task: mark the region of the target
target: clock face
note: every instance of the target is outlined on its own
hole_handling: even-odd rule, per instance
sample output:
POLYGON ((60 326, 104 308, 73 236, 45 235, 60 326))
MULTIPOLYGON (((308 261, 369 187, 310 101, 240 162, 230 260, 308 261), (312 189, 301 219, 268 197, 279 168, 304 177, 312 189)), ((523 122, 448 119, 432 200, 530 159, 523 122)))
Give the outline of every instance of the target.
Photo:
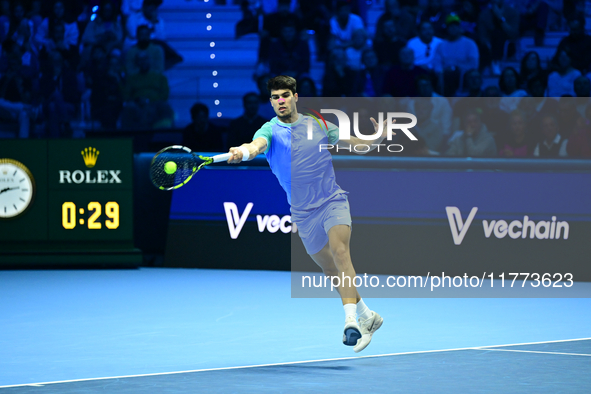
POLYGON ((13 218, 23 213, 29 207, 33 200, 35 189, 35 184, 31 173, 23 164, 15 160, 9 159, 0 159, 0 219, 13 218))

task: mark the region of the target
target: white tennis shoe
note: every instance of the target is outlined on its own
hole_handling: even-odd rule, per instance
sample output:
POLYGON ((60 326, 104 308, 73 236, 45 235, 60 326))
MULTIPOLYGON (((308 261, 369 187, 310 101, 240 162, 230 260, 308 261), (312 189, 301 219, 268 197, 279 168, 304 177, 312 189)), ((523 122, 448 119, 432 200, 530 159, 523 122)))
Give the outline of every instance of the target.
POLYGON ((346 318, 344 330, 343 339, 343 343, 347 346, 354 346, 358 343, 362 336, 359 326, 354 316, 350 316, 346 318))
POLYGON ((370 318, 366 319, 359 318, 359 324, 361 331, 362 336, 357 342, 354 348, 354 350, 356 353, 361 351, 368 346, 372 339, 372 335, 380 328, 383 323, 383 318, 376 312, 372 311, 372 315, 370 318))

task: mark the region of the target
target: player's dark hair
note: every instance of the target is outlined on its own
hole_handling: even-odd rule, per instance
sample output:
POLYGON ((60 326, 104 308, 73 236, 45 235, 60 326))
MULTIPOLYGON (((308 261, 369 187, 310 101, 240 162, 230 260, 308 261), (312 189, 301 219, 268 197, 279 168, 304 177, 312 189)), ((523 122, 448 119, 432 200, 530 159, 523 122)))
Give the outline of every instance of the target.
POLYGON ((284 90, 282 89, 290 90, 294 95, 296 94, 297 82, 293 77, 281 75, 275 77, 268 80, 267 85, 267 89, 269 93, 273 90, 284 90))
POLYGON ((200 103, 196 103, 191 107, 190 112, 192 119, 200 113, 203 112, 209 117, 209 109, 206 104, 200 103))

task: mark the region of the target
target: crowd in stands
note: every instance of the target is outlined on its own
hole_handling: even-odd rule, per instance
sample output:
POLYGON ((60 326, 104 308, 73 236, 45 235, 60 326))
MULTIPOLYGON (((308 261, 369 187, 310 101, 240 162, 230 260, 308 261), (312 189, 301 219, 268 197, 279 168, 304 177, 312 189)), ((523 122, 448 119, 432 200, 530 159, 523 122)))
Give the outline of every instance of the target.
POLYGON ((20 138, 67 137, 72 135, 71 119, 77 118, 98 122, 101 128, 149 128, 171 126, 174 113, 167 102, 169 91, 168 82, 163 72, 180 57, 166 44, 164 23, 157 13, 163 0, 12 0, 1 0, 0 5, 0 115, 1 127, 16 127, 20 138))
MULTIPOLYGON (((591 157, 591 82, 591 36, 586 33, 585 0, 381 0, 384 11, 376 21, 369 21, 367 0, 244 0, 241 5, 243 18, 236 26, 236 38, 253 33, 260 37, 259 58, 254 76, 260 92, 244 95, 244 116, 234 121, 245 125, 233 134, 210 121, 208 107, 198 103, 191 109, 192 123, 183 131, 185 142, 221 151, 248 138, 264 121, 274 117, 265 82, 274 75, 292 75, 298 80, 298 95, 312 97, 394 97, 401 109, 417 114, 419 142, 405 143, 405 154, 502 157, 591 157), (550 60, 533 51, 521 54, 519 40, 529 34, 537 46, 544 45, 547 31, 565 31, 550 60), (321 81, 311 78, 312 45, 315 59, 325 66, 321 81), (375 22, 375 29, 369 30, 367 24, 375 22)), ((17 129, 20 138, 67 137, 72 135, 71 119, 90 119, 104 128, 145 129, 173 126, 174 112, 168 103, 169 87, 164 71, 183 59, 166 44, 165 24, 157 12, 163 0, 0 0, 0 129, 6 125, 17 129)))
MULTIPOLYGON (((305 85, 306 94, 327 97, 407 97, 398 103, 420 118, 416 129, 420 137, 418 142, 404 147, 407 154, 488 157, 591 157, 591 108, 590 104, 591 38, 585 31, 585 1, 575 0, 383 0, 384 11, 375 24, 375 36, 368 35, 367 2, 363 0, 299 0, 278 0, 275 12, 265 12, 257 1, 245 0, 242 4, 244 19, 237 24, 236 36, 258 32, 261 44, 255 76, 259 81, 280 74, 292 76, 305 85), (526 35, 532 37, 536 46, 544 46, 546 31, 566 31, 552 58, 542 60, 536 51, 520 54, 519 40, 526 35), (324 62, 325 68, 320 90, 310 78, 310 43, 314 43, 317 59, 324 62), (496 81, 484 86, 484 79, 496 81)), ((261 90, 261 104, 268 102, 268 96, 261 90)))

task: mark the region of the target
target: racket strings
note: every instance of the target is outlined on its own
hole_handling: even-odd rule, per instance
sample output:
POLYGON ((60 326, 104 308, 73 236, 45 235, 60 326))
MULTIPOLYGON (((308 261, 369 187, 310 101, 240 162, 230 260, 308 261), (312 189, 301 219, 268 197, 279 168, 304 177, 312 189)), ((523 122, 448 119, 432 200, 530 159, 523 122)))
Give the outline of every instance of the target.
POLYGON ((159 154, 154 157, 150 169, 150 174, 153 184, 160 189, 167 190, 173 189, 181 186, 190 180, 193 174, 205 165, 205 161, 200 165, 194 155, 181 150, 176 152, 171 150, 159 154), (173 161, 176 165, 176 171, 168 174, 165 170, 165 164, 173 161))

